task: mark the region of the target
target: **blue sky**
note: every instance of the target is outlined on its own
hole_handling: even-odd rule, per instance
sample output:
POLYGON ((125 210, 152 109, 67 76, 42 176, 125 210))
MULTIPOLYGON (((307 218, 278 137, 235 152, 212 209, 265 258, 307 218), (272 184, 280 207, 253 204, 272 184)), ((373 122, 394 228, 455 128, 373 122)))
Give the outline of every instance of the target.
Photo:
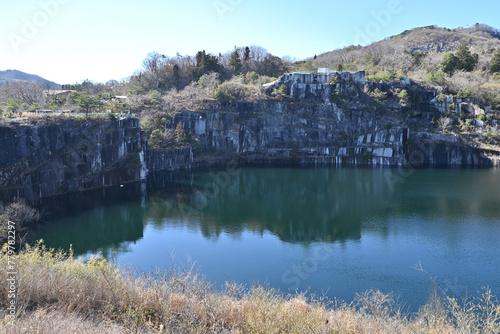
POLYGON ((293 0, 185 0, 181 1, 161 0, 124 1, 104 0, 0 0, 0 70, 15 69, 34 74, 59 83, 72 83, 87 79, 100 82, 127 77, 140 68, 142 60, 153 50, 172 57, 178 52, 182 55, 194 55, 199 49, 214 53, 231 51, 235 46, 260 45, 276 56, 289 56, 301 59, 352 44, 367 44, 415 27, 435 24, 450 28, 471 26, 477 22, 500 28, 500 2, 491 0, 462 1, 437 0, 352 0, 348 1, 326 0, 297 1, 293 0))

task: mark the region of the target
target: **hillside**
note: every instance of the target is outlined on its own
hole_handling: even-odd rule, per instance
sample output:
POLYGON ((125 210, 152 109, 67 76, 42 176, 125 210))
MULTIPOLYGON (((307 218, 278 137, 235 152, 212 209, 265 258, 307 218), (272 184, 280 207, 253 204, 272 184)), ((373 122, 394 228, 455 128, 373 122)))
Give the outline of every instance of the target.
POLYGON ((427 86, 441 86, 451 93, 469 90, 476 96, 481 98, 487 103, 493 105, 500 94, 500 74, 493 75, 490 70, 490 63, 495 54, 500 48, 500 30, 483 24, 477 24, 470 28, 461 28, 451 29, 434 26, 415 28, 363 47, 354 45, 322 54, 296 64, 298 70, 312 70, 322 67, 336 68, 340 64, 343 70, 354 71, 364 70, 368 75, 367 79, 374 81, 391 81, 404 76, 427 86), (465 44, 472 55, 477 54, 477 62, 471 71, 457 70, 452 73, 444 73, 441 66, 444 53, 451 52, 456 54, 461 43, 465 44))
POLYGON ((44 84, 44 88, 49 89, 60 89, 61 85, 43 78, 37 75, 30 74, 17 70, 5 70, 0 72, 0 86, 6 82, 19 81, 38 82, 44 84))
POLYGON ((486 65, 492 57, 495 50, 500 47, 500 30, 484 25, 478 24, 471 28, 461 28, 451 29, 434 26, 423 27, 407 30, 398 35, 392 36, 364 47, 358 46, 351 46, 322 54, 310 60, 315 67, 333 67, 339 64, 346 64, 353 69, 360 70, 378 66, 382 69, 391 67, 405 71, 414 70, 421 65, 426 69, 434 70, 432 59, 445 52, 456 51, 461 41, 467 41, 472 51, 485 57, 479 65, 486 65), (417 55, 423 53, 422 57, 417 55))

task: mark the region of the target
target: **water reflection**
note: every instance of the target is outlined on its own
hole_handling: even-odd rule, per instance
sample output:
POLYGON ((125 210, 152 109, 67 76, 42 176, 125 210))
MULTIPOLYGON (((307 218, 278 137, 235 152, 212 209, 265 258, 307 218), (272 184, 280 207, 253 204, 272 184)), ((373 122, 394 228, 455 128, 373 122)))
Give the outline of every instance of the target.
POLYGON ((331 242, 335 241, 360 238, 363 218, 384 213, 391 196, 390 188, 383 176, 383 170, 347 169, 313 169, 304 171, 303 169, 245 169, 222 182, 216 173, 195 175, 192 191, 174 194, 158 193, 150 195, 150 203, 145 212, 146 220, 156 225, 161 225, 165 217, 174 218, 168 221, 169 224, 187 224, 194 228, 198 226, 205 237, 216 240, 222 233, 228 233, 236 236, 246 230, 261 234, 268 230, 285 242, 292 243, 331 242))
POLYGON ((106 207, 102 207, 92 210, 86 211, 71 219, 65 219, 51 223, 39 230, 29 236, 29 241, 42 238, 49 247, 67 249, 71 245, 76 255, 101 252, 104 256, 111 258, 116 257, 118 253, 126 252, 129 250, 128 243, 135 242, 143 237, 144 226, 143 221, 144 213, 140 203, 130 203, 125 206, 121 205, 106 207))
MULTIPOLYGON (((127 245, 142 238, 146 225, 158 230, 177 227, 199 232, 205 238, 216 242, 222 233, 238 240, 245 231, 260 235, 268 231, 284 242, 307 245, 316 242, 332 242, 361 239, 362 230, 388 236, 389 228, 398 229, 394 222, 409 216, 418 216, 425 221, 430 221, 438 217, 454 224, 465 216, 476 215, 496 221, 499 214, 500 195, 496 191, 499 180, 498 170, 418 170, 405 179, 397 178, 399 171, 395 169, 280 169, 244 168, 230 175, 223 171, 192 174, 158 174, 153 176, 148 187, 149 196, 145 198, 144 187, 136 185, 92 194, 93 203, 117 203, 121 199, 126 202, 81 212, 75 217, 56 220, 32 234, 28 240, 43 238, 49 246, 67 249, 71 243, 76 254, 118 252, 127 252, 127 245), (391 186, 389 180, 402 180, 391 186)), ((77 201, 73 199, 55 201, 58 207, 71 207, 74 214, 86 201, 82 198, 77 201)))

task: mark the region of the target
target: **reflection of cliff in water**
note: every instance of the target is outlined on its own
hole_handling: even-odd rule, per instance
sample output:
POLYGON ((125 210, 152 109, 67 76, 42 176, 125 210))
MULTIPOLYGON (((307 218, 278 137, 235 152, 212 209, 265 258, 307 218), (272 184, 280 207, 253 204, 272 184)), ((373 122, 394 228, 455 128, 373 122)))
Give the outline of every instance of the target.
POLYGON ((26 241, 44 239, 48 247, 68 249, 71 243, 76 255, 99 252, 110 258, 115 254, 127 251, 131 243, 141 239, 146 225, 161 229, 177 226, 201 233, 207 239, 216 239, 223 233, 239 239, 244 231, 261 234, 267 231, 276 235, 284 242, 301 243, 357 240, 367 230, 384 235, 406 220, 398 217, 416 216, 432 223, 436 219, 446 218, 451 226, 469 214, 496 222, 500 213, 500 194, 497 190, 500 185, 499 170, 450 170, 424 169, 405 174, 399 169, 286 169, 243 168, 238 170, 230 176, 223 171, 202 173, 152 174, 147 185, 148 200, 145 183, 88 192, 88 196, 81 194, 77 197, 65 196, 44 204, 46 216, 52 218, 50 223, 31 233, 26 241), (55 220, 59 215, 65 218, 55 220))
POLYGON ((108 207, 101 207, 83 212, 71 219, 67 218, 60 220, 51 221, 38 231, 33 231, 29 237, 29 241, 34 241, 34 239, 43 239, 48 247, 59 249, 68 249, 72 245, 75 255, 102 252, 105 257, 112 258, 113 254, 126 252, 128 249, 127 244, 130 242, 135 242, 143 237, 143 219, 144 213, 140 202, 136 201, 130 203, 108 207))
POLYGON ((334 242, 338 240, 357 239, 361 238, 361 226, 364 217, 376 215, 385 211, 391 194, 389 186, 383 175, 383 170, 359 169, 255 169, 250 168, 240 170, 228 179, 224 172, 196 175, 194 179, 192 192, 183 192, 172 195, 150 195, 150 205, 146 210, 146 218, 153 224, 161 225, 164 217, 179 218, 170 220, 168 224, 186 224, 195 229, 197 224, 206 238, 216 238, 222 233, 228 233, 236 237, 245 230, 260 233, 270 231, 286 242, 297 242, 306 243, 318 241, 334 242))
MULTIPOLYGON (((500 169, 460 169, 424 169, 416 171, 395 186, 396 194, 391 204, 391 211, 393 215, 406 216, 410 213, 429 219, 436 216, 447 217, 450 222, 454 222, 466 216, 474 215, 489 219, 498 219, 500 199, 500 193, 497 189, 500 185, 500 169)), ((397 175, 397 170, 392 172, 397 175)))

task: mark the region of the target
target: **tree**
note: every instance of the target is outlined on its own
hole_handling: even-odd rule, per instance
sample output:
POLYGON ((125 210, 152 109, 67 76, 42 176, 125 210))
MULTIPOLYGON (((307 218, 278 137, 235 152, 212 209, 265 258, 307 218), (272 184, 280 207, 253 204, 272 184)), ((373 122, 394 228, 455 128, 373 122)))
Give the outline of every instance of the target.
POLYGON ((462 41, 457 50, 456 54, 449 52, 445 53, 442 58, 442 61, 440 65, 442 71, 447 74, 451 75, 456 70, 463 70, 469 72, 473 70, 478 63, 479 58, 478 54, 472 54, 466 41, 462 41))
POLYGON ((437 120, 437 124, 439 128, 440 128, 442 132, 445 132, 451 127, 452 123, 452 119, 448 117, 441 117, 437 120))
POLYGON ((469 48, 469 47, 465 41, 462 41, 458 48, 456 53, 457 63, 457 69, 459 70, 463 70, 468 72, 472 71, 477 64, 478 62, 478 54, 472 54, 469 48))
POLYGON ((182 122, 179 122, 176 127, 175 131, 176 137, 176 142, 180 144, 184 143, 186 140, 187 139, 186 132, 183 127, 182 124, 182 122))
POLYGON ((268 54, 267 50, 264 48, 259 46, 253 45, 249 47, 251 53, 250 54, 251 59, 258 63, 262 63, 268 54))
POLYGON ((199 51, 196 55, 195 60, 196 58, 197 75, 198 75, 197 79, 203 75, 204 74, 211 72, 215 72, 220 73, 222 69, 221 65, 218 62, 218 58, 212 55, 208 54, 207 54, 204 49, 203 51, 199 51))
POLYGON ((259 74, 274 77, 278 77, 280 76, 288 70, 288 66, 281 58, 268 54, 262 63, 260 67, 260 71, 258 71, 259 74))
POLYGON ((6 101, 5 101, 3 106, 5 110, 12 112, 13 112, 19 109, 19 105, 16 99, 11 98, 6 101))
POLYGON ((450 75, 454 72, 457 66, 458 60, 458 59, 453 53, 449 52, 448 52, 443 55, 440 67, 442 71, 443 72, 450 75))
POLYGON ((490 72, 493 73, 500 73, 500 48, 499 48, 492 59, 490 65, 490 72))
POLYGON ((243 61, 248 62, 246 61, 250 60, 250 52, 251 52, 249 47, 247 47, 249 46, 245 47, 243 58, 243 61))
POLYGON ((242 66, 241 60, 240 57, 238 50, 236 50, 231 54, 230 61, 230 65, 232 69, 234 74, 236 75, 240 74, 242 66))
POLYGON ((274 88, 272 93, 276 98, 281 99, 282 99, 288 96, 288 90, 286 86, 284 85, 282 85, 278 88, 274 88))
POLYGON ((83 94, 82 94, 78 97, 77 104, 80 110, 85 112, 88 116, 88 114, 91 110, 93 106, 93 100, 90 96, 83 94))
POLYGON ((160 129, 157 129, 153 130, 148 140, 148 147, 151 149, 156 149, 161 148, 161 147, 163 144, 163 137, 162 133, 160 129))
POLYGON ((180 68, 178 64, 174 64, 172 68, 173 72, 172 81, 173 79, 173 85, 178 91, 180 88, 180 81, 181 77, 180 72, 180 68))
POLYGON ((100 96, 93 96, 85 94, 79 94, 75 93, 78 95, 70 95, 70 100, 77 105, 79 110, 85 112, 87 116, 88 114, 89 113, 93 111, 97 111, 103 108, 104 104, 102 101, 100 96))
POLYGON ((162 66, 163 67, 168 59, 165 55, 162 55, 157 52, 152 52, 148 54, 146 59, 144 59, 142 63, 143 67, 146 72, 158 73, 158 72, 162 66))
POLYGON ((376 101, 381 102, 386 100, 387 98, 387 93, 382 91, 378 88, 376 88, 376 89, 369 93, 369 96, 376 100, 376 101))
POLYGON ((398 95, 398 97, 400 100, 400 104, 404 107, 406 107, 409 99, 409 95, 407 91, 408 90, 403 89, 398 95))
POLYGON ((33 110, 33 111, 42 109, 42 107, 37 103, 32 104, 29 108, 29 110, 33 110))
POLYGON ((10 98, 14 99, 19 103, 25 103, 29 105, 36 103, 44 104, 45 100, 45 96, 44 89, 42 84, 37 82, 19 81, 12 81, 4 84, 0 89, 1 90, 0 94, 5 100, 10 98))

